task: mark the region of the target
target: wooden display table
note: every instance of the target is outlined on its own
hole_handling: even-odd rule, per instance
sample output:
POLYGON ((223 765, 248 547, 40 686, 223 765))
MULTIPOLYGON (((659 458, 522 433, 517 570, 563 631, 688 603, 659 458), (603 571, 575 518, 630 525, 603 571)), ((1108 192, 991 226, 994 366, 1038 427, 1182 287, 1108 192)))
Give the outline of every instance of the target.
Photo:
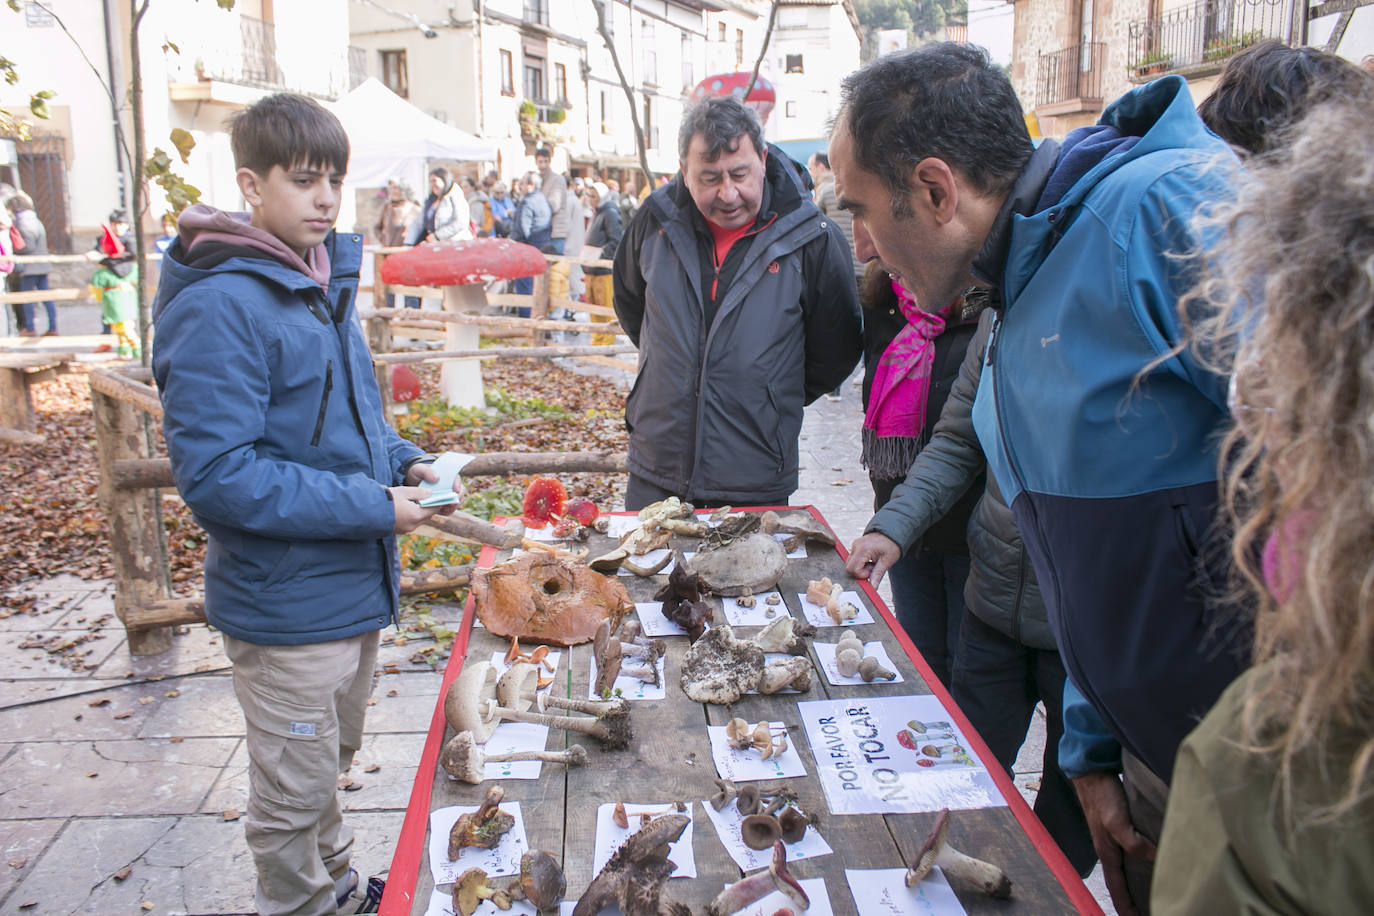
MULTIPOLYGON (((824 878, 830 907, 836 916, 853 916, 857 910, 844 870, 906 867, 929 833, 937 812, 890 814, 831 814, 798 702, 934 694, 992 778, 1001 806, 952 811, 950 840, 960 851, 1000 864, 1014 884, 1011 900, 993 900, 959 882, 950 882, 967 913, 1027 914, 1100 913, 1099 907, 1010 781, 933 675, 872 587, 844 577, 844 551, 808 544, 806 559, 791 559, 778 589, 793 618, 804 619, 798 596, 810 581, 827 576, 860 594, 874 622, 855 627, 864 643, 880 639, 904 682, 838 686, 829 683, 811 647, 814 676, 808 692, 745 696, 731 708, 692 702, 680 688, 681 659, 689 644, 685 636, 667 637, 665 700, 633 702, 631 717, 635 737, 629 749, 612 752, 579 735, 551 730, 548 747, 559 750, 576 740, 588 749, 590 763, 572 769, 545 763, 537 780, 503 780, 475 786, 453 781, 437 765, 438 752, 450 734, 439 697, 386 886, 382 916, 424 915, 434 888, 427 850, 430 811, 457 805, 478 806, 488 786, 501 784, 507 802, 518 802, 530 848, 548 851, 561 861, 567 878, 567 900, 576 901, 595 876, 593 854, 598 806, 608 803, 653 804, 682 801, 690 807, 697 878, 667 881, 663 896, 702 912, 724 885, 739 880, 741 872, 722 844, 703 807, 715 790, 716 771, 706 728, 739 716, 752 723, 766 720, 787 722, 789 740, 805 763, 806 777, 763 782, 796 790, 802 810, 820 815, 819 831, 834 853, 788 863, 797 878, 824 878)), ((461 666, 452 660, 484 661, 510 644, 473 625, 471 596, 443 682, 446 690, 461 666)), ((591 645, 563 649, 553 688, 562 696, 587 697, 591 645)), ((658 574, 648 578, 622 577, 633 600, 646 603, 667 578, 658 574)), ((609 538, 595 535, 588 545, 594 557, 614 546, 609 538)), ((821 627, 815 641, 835 642, 842 630, 821 627)), ((478 562, 485 566, 506 555, 487 547, 478 562)), ((695 551, 695 539, 674 537, 674 546, 695 551)), ((709 598, 719 623, 722 619, 720 598, 709 598)), ((789 511, 821 516, 813 507, 792 507, 789 511)), ((759 630, 736 628, 736 636, 752 636, 759 630)))

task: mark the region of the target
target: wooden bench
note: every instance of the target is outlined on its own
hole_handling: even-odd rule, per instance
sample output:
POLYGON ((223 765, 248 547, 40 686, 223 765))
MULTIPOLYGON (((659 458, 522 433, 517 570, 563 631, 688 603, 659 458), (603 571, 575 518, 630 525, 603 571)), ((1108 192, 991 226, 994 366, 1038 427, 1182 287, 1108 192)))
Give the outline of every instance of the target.
POLYGON ((15 444, 39 444, 46 438, 36 432, 36 415, 33 405, 31 388, 35 383, 48 380, 69 371, 71 362, 76 359, 75 353, 41 352, 25 353, 0 353, 0 442, 15 444))

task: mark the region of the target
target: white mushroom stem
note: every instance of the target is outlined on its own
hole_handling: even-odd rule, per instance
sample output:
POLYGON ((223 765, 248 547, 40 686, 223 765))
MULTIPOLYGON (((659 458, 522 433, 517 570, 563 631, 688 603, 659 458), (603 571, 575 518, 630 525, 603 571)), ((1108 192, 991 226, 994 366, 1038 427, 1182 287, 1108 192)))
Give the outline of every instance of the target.
POLYGON ((540 712, 547 706, 578 712, 599 717, 609 715, 629 713, 629 701, 619 696, 609 700, 584 700, 561 697, 545 693, 539 693, 530 697, 540 712))
POLYGON ((627 746, 631 736, 627 714, 612 713, 600 717, 562 716, 525 712, 500 706, 493 698, 486 704, 485 714, 488 719, 494 719, 532 723, 569 731, 576 731, 593 737, 612 749, 627 746))
POLYGON ((1012 884, 1002 869, 995 865, 962 853, 947 843, 947 836, 951 813, 946 809, 941 811, 928 838, 905 876, 905 885, 911 888, 927 877, 933 867, 938 866, 947 877, 952 877, 975 885, 984 893, 994 898, 1005 899, 1010 897, 1012 884))
MULTIPOLYGON (((451 406, 482 409, 486 407, 479 359, 443 360, 441 370, 441 391, 451 406)), ((444 286, 443 311, 456 313, 481 313, 487 302, 484 284, 478 282, 465 285, 444 286)), ((480 326, 455 322, 445 322, 445 349, 450 351, 477 350, 480 344, 480 326)))
POLYGON ((785 845, 780 841, 773 843, 773 856, 768 869, 749 875, 722 891, 707 907, 707 916, 729 916, 775 891, 783 893, 799 911, 809 908, 809 899, 799 883, 787 870, 785 845))
POLYGON ((440 763, 444 770, 461 781, 476 785, 483 781, 483 770, 485 763, 534 760, 564 764, 566 766, 576 766, 585 765, 588 758, 585 749, 580 745, 573 745, 563 751, 523 751, 492 755, 488 755, 480 745, 476 744, 471 732, 461 732, 447 742, 441 752, 440 763))

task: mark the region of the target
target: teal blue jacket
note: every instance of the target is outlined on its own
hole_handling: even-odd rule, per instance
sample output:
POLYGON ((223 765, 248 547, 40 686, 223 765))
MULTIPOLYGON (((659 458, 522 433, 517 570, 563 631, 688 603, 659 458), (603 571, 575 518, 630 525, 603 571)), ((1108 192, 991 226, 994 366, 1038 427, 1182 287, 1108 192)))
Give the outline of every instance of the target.
MULTIPOLYGON (((1209 244, 1193 219, 1200 207, 1227 197, 1230 151, 1198 118, 1184 80, 1174 75, 1133 90, 1108 107, 1098 124, 1127 140, 1082 173, 1063 177, 1063 152, 1041 191, 1010 216, 1003 249, 982 252, 975 264, 1003 288, 1004 314, 990 341, 972 414, 979 441, 1027 546, 1069 676, 1110 733, 1167 782, 1179 743, 1242 668, 1247 636, 1213 612, 1206 588, 1224 578, 1212 532, 1216 515, 1219 439, 1227 423, 1225 380, 1200 364, 1189 350, 1169 354, 1183 337, 1177 303, 1196 279, 1197 253, 1209 244)), ((1061 761, 1066 773, 1092 764, 1072 757, 1061 761)), ((1073 750, 1075 737, 1068 732, 1062 749, 1073 750)))

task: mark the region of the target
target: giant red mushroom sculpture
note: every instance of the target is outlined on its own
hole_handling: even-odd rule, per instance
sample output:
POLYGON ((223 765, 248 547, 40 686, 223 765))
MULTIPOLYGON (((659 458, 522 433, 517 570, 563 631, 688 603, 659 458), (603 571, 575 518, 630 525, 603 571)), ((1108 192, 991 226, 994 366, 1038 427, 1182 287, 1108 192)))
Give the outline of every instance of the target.
MULTIPOLYGON (((514 279, 542 274, 548 265, 544 256, 533 246, 501 238, 478 238, 466 240, 450 240, 426 243, 387 257, 382 266, 381 279, 386 284, 412 286, 434 286, 443 288, 443 309, 448 312, 480 313, 487 303, 485 284, 496 279, 514 279)), ((485 408, 479 359, 448 359, 442 365, 441 392, 452 406, 485 408)), ((477 350, 481 331, 476 324, 446 322, 445 350, 477 350)))

